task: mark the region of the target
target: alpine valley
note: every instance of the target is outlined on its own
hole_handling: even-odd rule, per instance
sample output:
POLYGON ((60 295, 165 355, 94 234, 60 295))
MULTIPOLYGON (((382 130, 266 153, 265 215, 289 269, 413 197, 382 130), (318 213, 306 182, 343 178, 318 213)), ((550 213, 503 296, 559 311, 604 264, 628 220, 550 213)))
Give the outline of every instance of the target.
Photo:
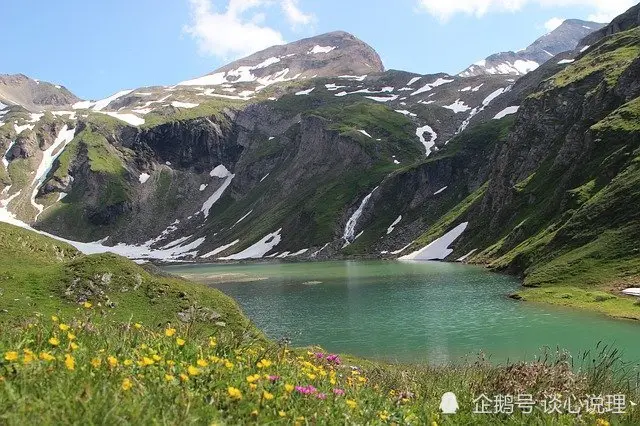
POLYGON ((590 303, 597 291, 607 295, 593 306, 614 316, 640 319, 640 308, 620 292, 640 279, 640 8, 636 6, 607 25, 570 19, 520 52, 497 53, 456 75, 421 75, 407 71, 387 70, 375 50, 347 32, 334 32, 266 49, 207 74, 175 85, 124 90, 102 100, 80 100, 65 87, 19 75, 0 75, 0 219, 67 241, 84 253, 114 252, 136 260, 206 262, 273 258, 303 260, 366 258, 465 261, 523 277, 527 289, 515 297, 580 306, 590 303))

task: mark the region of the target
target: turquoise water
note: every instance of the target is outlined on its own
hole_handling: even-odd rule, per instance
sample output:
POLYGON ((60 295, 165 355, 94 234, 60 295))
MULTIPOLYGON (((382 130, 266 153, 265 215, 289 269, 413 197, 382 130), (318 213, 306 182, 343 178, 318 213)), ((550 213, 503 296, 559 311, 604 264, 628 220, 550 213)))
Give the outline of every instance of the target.
POLYGON ((287 337, 296 345, 319 345, 329 351, 394 361, 424 361, 437 364, 476 358, 480 351, 495 362, 529 359, 541 354, 544 347, 567 349, 575 356, 592 349, 601 341, 623 350, 625 359, 634 362, 640 360, 640 324, 610 319, 599 315, 550 306, 518 302, 506 297, 519 288, 519 281, 511 277, 490 273, 482 268, 467 265, 433 262, 410 263, 390 261, 244 264, 236 265, 186 265, 166 267, 169 272, 212 285, 236 299, 250 318, 270 337, 276 339, 287 337))

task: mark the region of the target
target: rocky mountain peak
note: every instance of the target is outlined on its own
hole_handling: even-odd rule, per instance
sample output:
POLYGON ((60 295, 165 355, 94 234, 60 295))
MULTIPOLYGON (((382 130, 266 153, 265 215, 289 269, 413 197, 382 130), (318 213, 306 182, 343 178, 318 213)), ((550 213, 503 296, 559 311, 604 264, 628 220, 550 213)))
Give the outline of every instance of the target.
POLYGON ((343 31, 336 31, 282 45, 273 46, 224 66, 206 76, 181 83, 181 85, 217 85, 241 83, 253 83, 257 87, 266 86, 276 83, 290 80, 321 77, 335 77, 345 75, 362 75, 383 72, 384 66, 377 52, 371 47, 351 34, 343 31))
POLYGON ((77 97, 63 86, 30 78, 22 74, 0 74, 0 102, 10 105, 20 105, 31 111, 38 111, 50 109, 56 109, 68 106, 80 100, 77 97))
POLYGON ((567 19, 557 28, 539 38, 526 48, 516 52, 511 51, 494 54, 481 61, 474 63, 459 75, 465 77, 490 74, 501 74, 521 76, 535 69, 553 57, 560 53, 573 50, 584 37, 602 28, 605 24, 574 19, 567 19))

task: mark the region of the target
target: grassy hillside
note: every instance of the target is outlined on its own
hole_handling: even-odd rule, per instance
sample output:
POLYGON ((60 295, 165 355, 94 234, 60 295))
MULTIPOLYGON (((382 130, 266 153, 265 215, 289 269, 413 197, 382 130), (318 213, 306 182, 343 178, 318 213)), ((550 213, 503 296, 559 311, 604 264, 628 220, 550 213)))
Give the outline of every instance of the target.
MULTIPOLYGON (((496 367, 481 359, 471 364, 437 367, 389 365, 325 353, 318 347, 310 350, 289 348, 286 342, 268 342, 252 329, 235 304, 220 292, 181 280, 155 275, 127 260, 112 255, 84 256, 68 245, 10 225, 0 224, 0 323, 0 423, 9 425, 38 424, 314 424, 538 424, 549 423, 570 425, 575 423, 574 415, 545 415, 540 409, 529 415, 517 411, 513 416, 472 414, 475 397, 483 392, 489 395, 529 393, 538 399, 547 391, 564 395, 611 394, 625 393, 630 399, 639 396, 615 352, 607 349, 578 361, 556 354, 533 363, 496 367), (442 415, 439 406, 442 394, 452 391, 457 395, 461 410, 454 416, 442 415)), ((606 425, 613 418, 627 425, 639 422, 639 411, 631 408, 626 415, 582 414, 584 423, 606 425)))

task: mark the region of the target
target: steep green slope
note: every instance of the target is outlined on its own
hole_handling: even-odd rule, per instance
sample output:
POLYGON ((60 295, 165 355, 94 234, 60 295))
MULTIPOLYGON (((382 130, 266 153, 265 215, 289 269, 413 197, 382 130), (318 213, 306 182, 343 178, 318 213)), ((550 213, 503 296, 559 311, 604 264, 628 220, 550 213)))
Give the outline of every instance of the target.
POLYGON ((158 275, 143 268, 124 258, 109 254, 85 256, 69 245, 18 227, 0 222, 0 322, 12 321, 36 314, 51 315, 72 315, 82 308, 83 302, 89 302, 101 312, 99 316, 103 321, 127 322, 133 319, 148 326, 155 326, 168 323, 189 323, 195 332, 203 333, 221 330, 238 335, 254 331, 236 303, 218 291, 177 278, 158 275))

